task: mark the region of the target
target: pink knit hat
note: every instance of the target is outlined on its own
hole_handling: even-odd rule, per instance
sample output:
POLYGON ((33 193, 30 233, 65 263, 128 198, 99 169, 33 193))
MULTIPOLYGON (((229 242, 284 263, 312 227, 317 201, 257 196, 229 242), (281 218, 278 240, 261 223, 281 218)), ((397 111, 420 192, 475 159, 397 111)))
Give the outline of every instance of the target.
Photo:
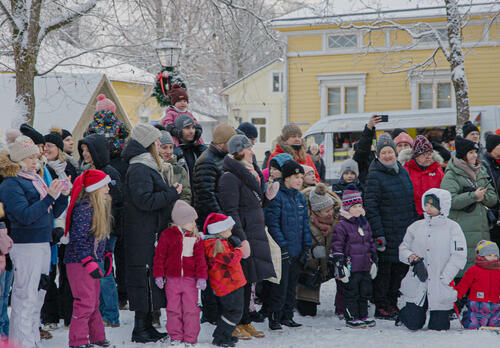
POLYGON ((398 136, 394 138, 394 142, 396 146, 397 145, 401 143, 407 143, 411 145, 409 146, 413 146, 413 140, 410 135, 404 132, 401 132, 398 136))
POLYGON ((96 111, 110 111, 113 113, 117 112, 116 111, 116 106, 114 102, 106 97, 104 94, 100 94, 97 98, 96 111))

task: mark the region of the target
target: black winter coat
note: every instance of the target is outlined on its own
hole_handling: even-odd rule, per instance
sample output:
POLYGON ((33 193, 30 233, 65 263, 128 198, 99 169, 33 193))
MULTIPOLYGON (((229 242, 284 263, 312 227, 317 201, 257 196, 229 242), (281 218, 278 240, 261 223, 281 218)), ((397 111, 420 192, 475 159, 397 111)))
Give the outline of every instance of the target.
POLYGON ((398 251, 400 245, 406 232, 408 226, 418 219, 413 196, 413 185, 407 172, 401 164, 397 162, 399 169, 398 173, 393 169, 388 169, 377 159, 371 163, 368 175, 366 179, 365 204, 366 214, 375 238, 383 236, 387 241, 386 251, 379 253, 380 259, 387 262, 399 262, 398 251))
MULTIPOLYGON (((237 161, 228 156, 225 156, 223 167, 224 172, 219 181, 217 195, 224 214, 232 217, 236 223, 232 230, 233 234, 242 240, 247 240, 250 245, 251 253, 250 257, 241 261, 247 282, 251 283, 275 276, 274 266, 273 266, 269 244, 265 230, 265 220, 262 207, 263 201, 263 185, 260 185, 250 171, 237 161)), ((264 183, 263 176, 260 183, 264 183)))
POLYGON ((366 125, 360 139, 355 145, 355 151, 352 159, 358 163, 359 173, 359 179, 362 184, 366 184, 366 178, 368 174, 369 170, 371 164, 376 157, 371 149, 373 139, 376 133, 375 127, 371 131, 366 125))
MULTIPOLYGON (((158 234, 167 227, 171 216, 171 211, 175 202, 179 197, 175 188, 168 185, 157 171, 143 164, 137 163, 129 165, 124 186, 124 239, 126 270, 126 283, 130 310, 148 312, 165 306, 165 293, 155 285, 152 270, 155 246, 158 234)), ((134 157, 148 151, 136 141, 132 139, 127 144, 122 154, 123 158, 127 163, 134 157)))
POLYGON ((122 221, 123 199, 123 194, 121 176, 119 172, 114 167, 110 165, 109 144, 107 140, 103 135, 97 134, 91 134, 78 141, 78 150, 80 157, 83 163, 83 154, 82 145, 86 145, 91 155, 95 168, 104 172, 113 180, 114 184, 109 185, 110 190, 109 193, 112 199, 112 205, 113 227, 111 233, 112 234, 118 237, 122 237, 122 221))
POLYGON ((194 141, 189 143, 182 143, 174 149, 174 153, 178 160, 178 164, 182 165, 187 171, 189 175, 190 183, 191 187, 193 187, 193 183, 194 169, 196 161, 200 158, 202 154, 207 148, 205 144, 197 145, 194 141))
POLYGON ((218 149, 214 144, 210 144, 208 148, 199 158, 196 162, 192 179, 192 189, 194 201, 194 208, 196 209, 198 216, 198 226, 201 231, 207 216, 211 213, 221 213, 223 212, 217 197, 218 181, 223 172, 223 161, 226 153, 218 149))

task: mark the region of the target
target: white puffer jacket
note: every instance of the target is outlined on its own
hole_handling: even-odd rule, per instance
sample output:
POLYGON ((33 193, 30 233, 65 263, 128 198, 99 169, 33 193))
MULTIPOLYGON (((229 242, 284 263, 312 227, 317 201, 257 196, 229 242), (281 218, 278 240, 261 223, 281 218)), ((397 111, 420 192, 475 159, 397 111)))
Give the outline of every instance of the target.
POLYGON ((449 284, 461 269, 465 266, 467 258, 467 249, 465 237, 459 225, 455 222, 447 218, 451 205, 451 194, 445 190, 432 188, 423 195, 434 194, 439 198, 441 215, 432 218, 426 214, 424 201, 422 198, 425 219, 417 221, 410 225, 399 248, 399 258, 402 263, 409 264, 409 258, 413 253, 423 257, 428 274, 427 282, 422 282, 414 275, 412 266, 403 281, 400 289, 406 302, 414 303, 419 306, 423 306, 427 294, 429 310, 448 310, 453 308, 453 304, 457 298, 457 293, 449 284))

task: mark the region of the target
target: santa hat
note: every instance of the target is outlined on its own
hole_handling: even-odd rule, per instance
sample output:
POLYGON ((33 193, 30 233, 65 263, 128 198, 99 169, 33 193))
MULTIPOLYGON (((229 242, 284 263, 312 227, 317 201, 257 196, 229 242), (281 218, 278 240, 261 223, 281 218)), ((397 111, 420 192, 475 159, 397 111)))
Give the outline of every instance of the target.
POLYGON ((225 231, 229 229, 235 225, 235 222, 231 216, 227 216, 223 214, 216 213, 212 213, 208 215, 208 216, 204 224, 203 230, 205 234, 217 234, 225 231))
POLYGON ((111 183, 111 178, 107 174, 100 170, 90 169, 85 171, 79 176, 75 179, 72 190, 70 202, 67 210, 66 217, 65 231, 63 236, 61 239, 61 243, 66 244, 69 242, 69 235, 68 235, 71 222, 72 211, 77 200, 83 188, 84 188, 87 193, 94 192, 107 184, 111 183))

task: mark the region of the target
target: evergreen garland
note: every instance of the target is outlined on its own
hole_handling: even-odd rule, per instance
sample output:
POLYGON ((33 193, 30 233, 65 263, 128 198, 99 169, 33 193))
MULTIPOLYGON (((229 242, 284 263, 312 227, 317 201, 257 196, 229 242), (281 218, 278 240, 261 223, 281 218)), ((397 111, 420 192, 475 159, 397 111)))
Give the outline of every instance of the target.
POLYGON ((168 96, 168 92, 174 84, 178 84, 187 91, 187 87, 183 80, 181 75, 175 68, 171 67, 164 67, 156 77, 156 81, 155 86, 153 90, 152 96, 156 97, 158 104, 162 107, 167 107, 171 105, 170 97, 168 96))

